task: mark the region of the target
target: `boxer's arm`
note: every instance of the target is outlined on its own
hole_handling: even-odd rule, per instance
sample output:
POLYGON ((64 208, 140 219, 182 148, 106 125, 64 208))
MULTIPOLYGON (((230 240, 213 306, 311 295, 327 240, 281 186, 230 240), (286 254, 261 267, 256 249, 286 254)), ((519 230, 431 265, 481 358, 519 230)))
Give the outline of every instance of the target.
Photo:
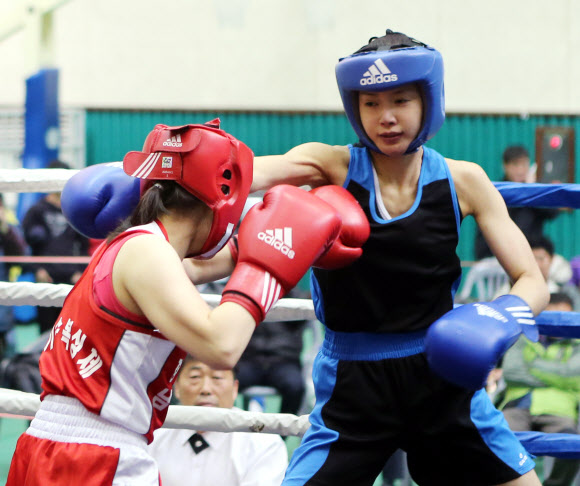
POLYGON ((205 362, 216 368, 227 368, 234 365, 247 345, 253 330, 273 304, 298 282, 311 265, 336 239, 341 225, 340 217, 328 203, 305 191, 291 186, 279 186, 265 193, 263 202, 253 207, 240 226, 238 263, 227 285, 220 305, 211 311, 191 282, 179 258, 169 243, 155 235, 142 235, 128 240, 119 251, 113 267, 113 285, 116 296, 128 309, 144 314, 167 338, 205 362), (280 236, 281 240, 264 238, 270 233, 280 236), (264 291, 268 289, 268 298, 264 301, 264 291), (143 262, 155 262, 148 265, 143 262))
POLYGON ((202 284, 219 280, 228 276, 232 273, 237 256, 233 257, 231 251, 230 239, 227 245, 213 257, 207 260, 203 260, 192 258, 183 259, 183 265, 187 275, 194 284, 202 284))
POLYGON ((481 167, 473 163, 461 161, 447 160, 453 176, 463 216, 473 215, 488 245, 514 284, 509 292, 525 300, 536 315, 544 309, 549 299, 549 294, 545 280, 536 262, 526 237, 510 218, 505 202, 500 194, 481 167))
POLYGON ((179 258, 169 243, 154 235, 143 235, 131 239, 123 245, 115 261, 113 269, 113 283, 116 296, 129 309, 145 315, 164 336, 209 365, 216 368, 230 368, 236 363, 246 346, 255 328, 255 322, 252 316, 237 304, 229 303, 211 309, 194 286, 187 275, 179 258), (143 262, 156 262, 145 266, 143 262))
POLYGON ((341 221, 339 214, 333 207, 322 199, 302 189, 287 185, 279 185, 266 192, 262 202, 252 207, 240 225, 239 232, 237 264, 223 292, 222 302, 234 302, 242 306, 252 314, 257 324, 262 321, 270 308, 291 289, 297 284, 315 260, 327 251, 335 241, 340 231, 341 221))
POLYGON ((263 156, 254 158, 254 164, 253 181, 251 191, 266 190, 280 184, 288 184, 296 186, 305 186, 316 187, 329 184, 342 185, 346 177, 350 155, 347 146, 332 146, 316 142, 312 142, 297 146, 282 155, 263 156))

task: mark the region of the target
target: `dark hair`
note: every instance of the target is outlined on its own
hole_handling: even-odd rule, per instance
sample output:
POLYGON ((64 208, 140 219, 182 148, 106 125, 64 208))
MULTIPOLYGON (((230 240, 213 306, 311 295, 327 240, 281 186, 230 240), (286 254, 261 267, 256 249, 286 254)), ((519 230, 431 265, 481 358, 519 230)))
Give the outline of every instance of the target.
POLYGON ((530 237, 528 241, 532 249, 536 249, 539 248, 543 249, 553 257, 555 250, 554 245, 550 238, 544 235, 538 235, 540 236, 530 237))
POLYGON ((409 47, 421 46, 425 47, 427 45, 402 33, 393 31, 387 28, 385 36, 379 37, 374 37, 370 38, 368 44, 356 51, 355 54, 360 53, 374 51, 391 50, 409 47))
POLYGON ((574 308, 574 304, 572 298, 567 294, 563 292, 556 292, 550 294, 550 299, 549 304, 559 304, 564 303, 569 305, 572 309, 574 308))
POLYGON ((529 158, 530 156, 528 150, 524 147, 520 145, 516 145, 514 146, 510 146, 505 149, 503 153, 503 164, 509 163, 516 159, 520 158, 525 157, 529 158))
POLYGON ((124 220, 107 238, 108 243, 118 235, 133 226, 138 226, 150 223, 156 220, 163 214, 167 214, 172 211, 183 214, 188 214, 205 204, 174 181, 157 181, 143 194, 138 204, 129 217, 124 220))

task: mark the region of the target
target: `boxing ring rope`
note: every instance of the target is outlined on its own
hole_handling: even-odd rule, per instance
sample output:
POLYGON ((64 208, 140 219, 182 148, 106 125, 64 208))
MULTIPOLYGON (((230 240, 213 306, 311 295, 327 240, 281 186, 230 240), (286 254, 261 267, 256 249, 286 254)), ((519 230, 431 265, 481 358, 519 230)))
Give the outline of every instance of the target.
MULTIPOLYGON (((202 430, 207 431, 230 432, 258 432, 283 435, 302 436, 309 427, 308 415, 298 416, 290 414, 274 413, 262 413, 220 408, 174 405, 170 405, 163 428, 202 430)), ((0 413, 16 415, 22 417, 32 419, 41 404, 39 395, 4 388, 0 388, 0 413)))
MULTIPOLYGON (((243 432, 277 434, 284 436, 293 436, 302 437, 309 427, 308 415, 296 416, 291 414, 271 413, 264 413, 218 408, 191 406, 170 405, 163 428, 199 430, 223 432, 243 432)), ((564 458, 580 458, 580 436, 573 434, 549 434, 534 432, 516 432, 515 434, 525 447, 528 452, 535 455, 547 455, 564 458)), ((32 418, 40 406, 40 395, 0 388, 0 412, 18 416, 20 418, 32 418)))
MULTIPOLYGON (((206 407, 170 405, 163 428, 199 430, 223 432, 243 432, 277 434, 284 436, 293 436, 302 437, 309 427, 308 415, 296 416, 291 414, 271 413, 264 413, 206 407)), ((538 456, 546 455, 563 458, 580 458, 580 436, 573 434, 550 434, 535 432, 514 432, 529 453, 538 456)), ((40 395, 0 388, 0 415, 8 414, 17 418, 31 419, 40 406, 40 395)))
MULTIPOLYGON (((16 283, 6 282, 0 282, 0 305, 38 305, 50 307, 60 307, 73 286, 66 284, 56 284, 21 282, 16 283)), ((544 311, 535 319, 540 333, 554 337, 573 338, 580 338, 580 312, 568 312, 544 311)), ((313 303, 308 299, 283 298, 268 312, 265 321, 316 320, 313 303)), ((201 294, 205 301, 212 307, 217 306, 222 298, 220 294, 201 294)))
MULTIPOLYGON (((301 437, 309 427, 308 415, 298 416, 287 414, 261 413, 216 408, 170 405, 164 427, 225 432, 259 432, 301 437)), ((557 207, 580 208, 580 184, 542 184, 493 182, 509 206, 557 207)), ((0 169, 0 192, 52 192, 62 190, 67 180, 79 171, 62 169, 0 169)), ((16 283, 0 282, 0 305, 24 305, 61 306, 73 286, 64 284, 57 285, 22 282, 16 283)), ((580 434, 550 434, 535 432, 515 432, 517 436, 529 453, 536 455, 546 455, 565 458, 580 458, 580 434)), ((540 333, 556 337, 580 338, 580 312, 554 312, 544 311, 536 319, 540 333)), ((40 404, 39 395, 0 388, 0 414, 28 418, 35 414, 40 404)), ((315 319, 314 308, 311 300, 286 298, 280 300, 267 316, 266 321, 315 319)), ((203 294, 204 299, 211 307, 219 304, 221 295, 203 294)), ((114 166, 121 162, 113 162, 114 166)))
MULTIPOLYGON (((68 284, 57 284, 22 282, 0 282, 0 305, 37 305, 49 307, 61 307, 68 293, 72 290, 73 286, 68 284)), ((315 319, 314 308, 311 300, 305 299, 286 298, 280 300, 269 312, 264 321, 276 321, 309 320, 315 319)), ((205 301, 212 307, 218 306, 222 296, 218 294, 201 294, 205 301)))
POLYGON ((61 191, 67 180, 79 171, 71 169, 0 169, 0 192, 56 192, 61 191))

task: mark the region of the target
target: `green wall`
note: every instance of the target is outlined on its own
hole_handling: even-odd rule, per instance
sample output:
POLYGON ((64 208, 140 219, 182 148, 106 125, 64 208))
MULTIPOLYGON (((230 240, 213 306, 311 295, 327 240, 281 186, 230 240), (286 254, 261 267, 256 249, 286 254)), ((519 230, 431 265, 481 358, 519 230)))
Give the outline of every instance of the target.
MULTIPOLYGON (((147 134, 155 124, 180 125, 188 123, 202 123, 219 116, 224 129, 250 146, 257 155, 282 153, 301 142, 318 141, 330 144, 345 144, 357 141, 343 113, 197 112, 153 111, 120 111, 88 110, 86 121, 87 164, 121 160, 126 152, 140 148, 147 134)), ((448 114, 445 124, 438 134, 428 145, 450 158, 479 162, 493 181, 502 178, 501 155, 505 147, 512 144, 524 144, 535 157, 535 130, 537 126, 573 126, 577 134, 575 152, 580 155, 580 116, 534 116, 524 117, 504 115, 458 115, 448 114)), ((557 219, 547 224, 546 233, 554 240, 557 252, 568 258, 580 254, 580 229, 578 211, 563 211, 557 219)), ((464 220, 458 252, 462 260, 473 260, 474 222, 471 217, 464 220)), ((576 174, 579 174, 579 164, 576 160, 576 174)))

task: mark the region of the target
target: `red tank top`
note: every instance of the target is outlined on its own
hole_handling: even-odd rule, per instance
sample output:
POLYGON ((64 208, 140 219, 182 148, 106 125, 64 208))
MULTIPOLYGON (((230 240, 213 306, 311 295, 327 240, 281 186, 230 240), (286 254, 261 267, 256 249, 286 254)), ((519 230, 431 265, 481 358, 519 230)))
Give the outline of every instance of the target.
POLYGON ((146 436, 149 443, 153 437, 153 431, 163 425, 171 397, 171 389, 186 353, 169 341, 143 317, 132 314, 124 308, 109 309, 95 302, 93 281, 95 270, 108 248, 119 243, 115 256, 122 244, 131 238, 142 234, 153 233, 167 239, 167 234, 159 222, 133 228, 118 236, 108 245, 104 244, 99 247, 81 278, 66 298, 60 315, 52 330, 40 360, 42 387, 41 399, 51 394, 77 398, 88 410, 112 422, 146 436))
POLYGON ((102 256, 100 261, 96 266, 93 275, 93 296, 98 307, 105 308, 118 316, 131 321, 147 324, 148 322, 144 316, 135 314, 124 307, 114 293, 112 274, 113 266, 118 253, 125 242, 141 233, 137 232, 133 232, 124 238, 118 239, 107 246, 102 256))

